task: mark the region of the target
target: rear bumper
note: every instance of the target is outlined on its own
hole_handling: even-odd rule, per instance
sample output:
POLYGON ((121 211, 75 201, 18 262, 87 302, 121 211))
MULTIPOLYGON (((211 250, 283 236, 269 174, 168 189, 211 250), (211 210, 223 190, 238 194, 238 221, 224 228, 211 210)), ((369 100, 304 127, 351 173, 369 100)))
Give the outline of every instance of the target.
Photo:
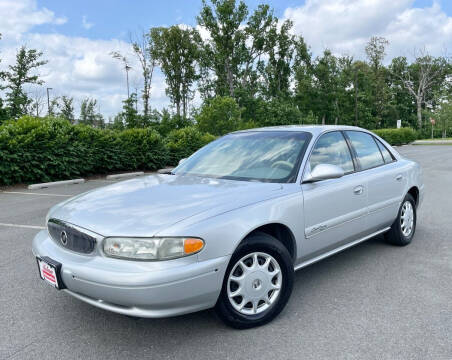
POLYGON ((126 315, 140 317, 163 317, 179 315, 209 308, 214 306, 220 293, 224 274, 229 260, 229 256, 222 257, 199 262, 196 255, 175 260, 158 262, 145 262, 121 260, 108 258, 98 253, 94 255, 82 255, 71 252, 57 245, 48 235, 47 231, 44 230, 37 234, 33 241, 33 252, 35 256, 47 256, 62 264, 61 277, 63 282, 66 287, 65 292, 85 302, 103 309, 126 315))

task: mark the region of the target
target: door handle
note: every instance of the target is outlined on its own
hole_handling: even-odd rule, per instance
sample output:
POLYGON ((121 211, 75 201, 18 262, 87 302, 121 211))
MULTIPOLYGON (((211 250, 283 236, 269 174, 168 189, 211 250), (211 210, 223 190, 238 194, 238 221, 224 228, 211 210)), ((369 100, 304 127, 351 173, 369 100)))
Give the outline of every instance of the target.
POLYGON ((363 193, 363 186, 361 185, 357 186, 356 186, 353 191, 355 193, 353 194, 359 195, 363 193))
POLYGON ((396 176, 396 180, 398 181, 402 180, 403 176, 400 174, 396 176))

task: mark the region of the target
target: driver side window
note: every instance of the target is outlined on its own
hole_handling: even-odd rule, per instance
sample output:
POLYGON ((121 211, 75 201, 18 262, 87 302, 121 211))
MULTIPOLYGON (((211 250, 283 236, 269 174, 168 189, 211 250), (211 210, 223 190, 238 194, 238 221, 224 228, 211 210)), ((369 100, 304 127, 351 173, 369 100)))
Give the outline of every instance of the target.
POLYGON ((311 171, 319 164, 332 164, 341 167, 346 174, 354 171, 354 167, 352 158, 350 151, 342 133, 338 131, 333 132, 329 132, 321 136, 315 145, 311 155, 309 163, 310 165, 311 171))

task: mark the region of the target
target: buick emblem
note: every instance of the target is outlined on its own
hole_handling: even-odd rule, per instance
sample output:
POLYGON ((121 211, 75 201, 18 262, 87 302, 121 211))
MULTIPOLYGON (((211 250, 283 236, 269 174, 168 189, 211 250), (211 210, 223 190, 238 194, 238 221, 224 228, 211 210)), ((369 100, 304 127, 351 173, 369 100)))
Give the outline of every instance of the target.
POLYGON ((67 245, 68 237, 66 232, 64 231, 62 231, 60 235, 60 239, 61 243, 65 246, 67 245))

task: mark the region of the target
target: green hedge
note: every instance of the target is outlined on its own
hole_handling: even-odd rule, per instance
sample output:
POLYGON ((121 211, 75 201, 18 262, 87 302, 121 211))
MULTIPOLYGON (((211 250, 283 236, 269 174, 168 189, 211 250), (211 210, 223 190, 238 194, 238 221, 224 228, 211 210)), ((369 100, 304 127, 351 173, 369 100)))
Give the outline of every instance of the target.
POLYGON ((417 135, 416 131, 410 128, 401 128, 399 129, 385 129, 373 130, 374 133, 382 138, 386 141, 391 145, 400 145, 410 143, 417 139, 417 135))
POLYGON ((193 127, 188 127, 171 131, 166 139, 166 144, 168 151, 168 157, 169 155, 168 163, 172 165, 176 165, 180 159, 188 157, 194 152, 203 146, 215 139, 215 136, 208 133, 202 133, 197 128, 192 126, 193 127))
POLYGON ((0 125, 0 184, 6 184, 42 182, 61 180, 82 176, 119 171, 140 170, 155 170, 176 162, 181 158, 187 156, 214 138, 210 135, 201 133, 195 129, 190 128, 178 130, 165 139, 156 131, 152 129, 132 129, 120 131, 98 129, 83 125, 71 125, 68 121, 57 119, 41 119, 30 117, 23 117, 16 121, 10 121, 0 125))

